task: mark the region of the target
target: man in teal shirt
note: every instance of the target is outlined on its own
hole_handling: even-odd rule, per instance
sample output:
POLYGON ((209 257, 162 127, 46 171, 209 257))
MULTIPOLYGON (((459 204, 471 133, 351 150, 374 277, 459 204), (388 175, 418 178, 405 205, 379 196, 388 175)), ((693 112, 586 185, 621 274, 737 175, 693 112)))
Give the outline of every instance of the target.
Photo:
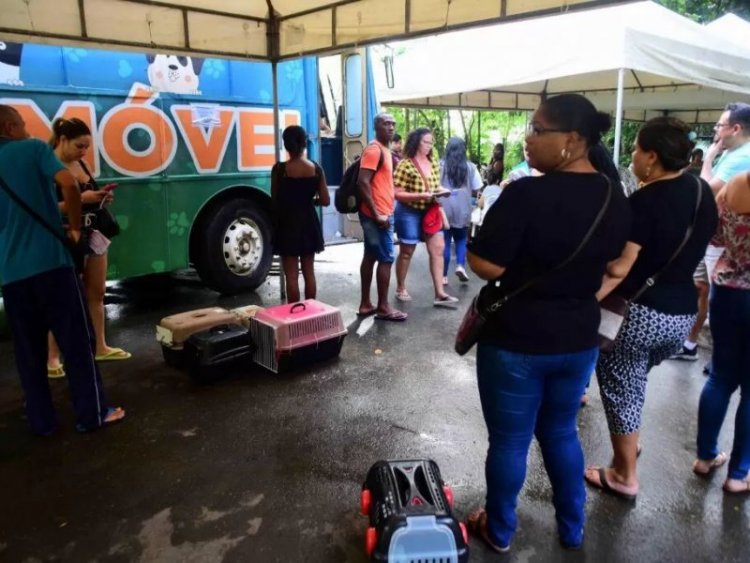
POLYGON ((20 114, 10 106, 0 105, 0 177, 4 181, 0 193, 0 280, 6 313, 13 337, 17 367, 24 391, 26 413, 32 432, 41 435, 50 435, 57 429, 57 422, 48 382, 46 365, 48 332, 52 331, 65 357, 68 368, 68 379, 79 431, 90 431, 124 418, 123 409, 107 407, 102 389, 101 379, 94 357, 94 334, 69 251, 61 239, 65 233, 55 195, 54 184, 60 186, 66 205, 70 227, 66 235, 73 243, 80 239, 81 209, 80 193, 74 177, 59 161, 50 147, 42 141, 30 139, 20 114), (9 195, 6 190, 11 191, 41 217, 49 228, 45 227, 9 195), (50 229, 59 232, 59 239, 50 229))

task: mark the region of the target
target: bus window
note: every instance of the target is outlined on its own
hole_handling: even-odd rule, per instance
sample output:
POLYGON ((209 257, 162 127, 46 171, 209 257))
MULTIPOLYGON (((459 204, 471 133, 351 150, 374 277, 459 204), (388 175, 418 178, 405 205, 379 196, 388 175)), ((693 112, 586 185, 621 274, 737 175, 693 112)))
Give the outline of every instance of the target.
POLYGON ((362 63, 360 54, 352 54, 346 58, 346 70, 345 74, 346 86, 346 134, 350 137, 357 137, 361 135, 363 130, 363 94, 362 63))

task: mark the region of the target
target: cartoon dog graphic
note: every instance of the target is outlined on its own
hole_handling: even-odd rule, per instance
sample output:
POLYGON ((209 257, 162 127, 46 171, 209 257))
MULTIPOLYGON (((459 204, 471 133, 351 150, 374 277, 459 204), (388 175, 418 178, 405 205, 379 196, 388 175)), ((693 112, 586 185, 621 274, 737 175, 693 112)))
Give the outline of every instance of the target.
POLYGON ((14 86, 23 86, 24 82, 20 80, 20 67, 23 44, 18 43, 6 42, 0 41, 0 82, 14 86))
POLYGON ((200 94, 199 87, 199 76, 203 63, 203 59, 186 56, 182 56, 158 54, 159 55, 146 55, 149 64, 147 73, 151 87, 154 91, 182 94, 200 94))

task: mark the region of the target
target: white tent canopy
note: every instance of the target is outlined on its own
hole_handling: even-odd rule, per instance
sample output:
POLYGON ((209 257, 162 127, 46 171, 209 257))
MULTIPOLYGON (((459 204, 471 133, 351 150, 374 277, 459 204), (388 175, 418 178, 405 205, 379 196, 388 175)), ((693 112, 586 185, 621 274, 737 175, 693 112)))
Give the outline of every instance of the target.
POLYGON ((127 48, 148 52, 184 52, 212 56, 276 60, 381 41, 396 37, 408 37, 485 23, 502 21, 620 2, 625 0, 156 0, 0 0, 0 38, 11 41, 127 48))
POLYGON ((615 111, 617 106, 618 80, 621 76, 622 114, 627 119, 645 119, 668 112, 692 123, 713 122, 727 102, 750 101, 750 51, 722 39, 702 26, 659 5, 647 1, 451 33, 399 44, 393 70, 395 82, 389 89, 384 78, 378 77, 378 94, 381 102, 404 106, 485 109, 535 109, 544 96, 567 92, 581 92, 603 111, 615 111))
POLYGON ((716 35, 722 38, 746 49, 750 48, 750 22, 732 13, 729 13, 706 25, 706 28, 710 30, 716 35))

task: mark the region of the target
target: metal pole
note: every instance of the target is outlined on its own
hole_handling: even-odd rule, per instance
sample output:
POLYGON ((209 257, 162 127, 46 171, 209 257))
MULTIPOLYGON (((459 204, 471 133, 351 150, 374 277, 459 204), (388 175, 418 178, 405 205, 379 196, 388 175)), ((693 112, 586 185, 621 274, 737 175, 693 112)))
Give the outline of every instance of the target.
POLYGON ((481 123, 482 111, 478 110, 478 123, 477 146, 477 150, 476 157, 479 163, 481 163, 481 123))
POLYGON ((621 142, 622 130, 623 104, 624 78, 625 68, 618 69, 618 81, 617 92, 616 111, 615 134, 613 152, 613 158, 615 166, 619 166, 620 146, 621 142))
MULTIPOLYGON (((278 93, 278 84, 277 80, 278 68, 278 62, 274 60, 271 64, 272 74, 272 89, 273 111, 274 135, 275 157, 276 162, 281 162, 281 142, 280 119, 280 113, 278 93)), ((279 258, 279 273, 280 295, 281 303, 287 302, 286 281, 280 257, 279 258)))

